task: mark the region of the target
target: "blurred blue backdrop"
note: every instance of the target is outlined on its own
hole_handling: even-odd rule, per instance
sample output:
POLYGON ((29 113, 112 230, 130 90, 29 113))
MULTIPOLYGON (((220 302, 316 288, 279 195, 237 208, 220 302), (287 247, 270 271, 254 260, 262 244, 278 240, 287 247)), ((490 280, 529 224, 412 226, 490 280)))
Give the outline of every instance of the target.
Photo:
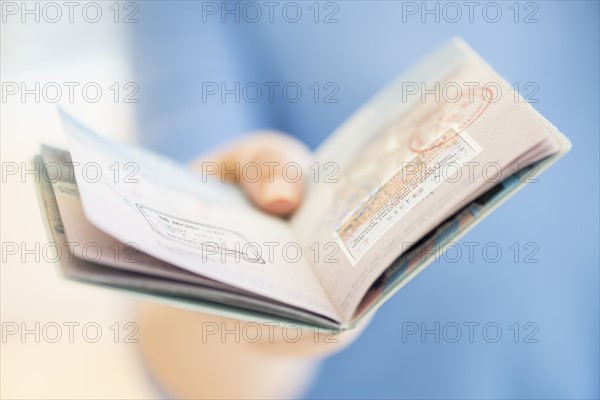
POLYGON ((314 147, 369 97, 422 56, 452 36, 463 36, 508 82, 533 83, 537 90, 534 107, 570 138, 574 146, 571 153, 496 212, 461 242, 497 243, 504 252, 498 263, 485 262, 479 247, 472 262, 464 257, 455 264, 441 259, 414 280, 382 308, 363 335, 351 347, 324 362, 318 379, 305 395, 310 398, 599 398, 599 389, 599 91, 599 9, 597 1, 474 2, 471 16, 465 3, 371 1, 277 3, 271 15, 265 3, 207 2, 140 2, 139 23, 132 27, 132 49, 140 94, 140 141, 150 148, 184 161, 216 144, 252 129, 268 127, 288 131, 314 147), (249 92, 237 102, 234 95, 208 94, 224 81, 228 89, 254 81, 265 88, 257 103, 246 101, 257 93, 249 92), (280 88, 292 81, 304 91, 299 102, 285 100, 280 88), (439 322, 439 343, 434 334, 402 336, 408 326, 434 330, 439 322), (271 103, 264 82, 278 82, 271 103), (456 323, 462 330, 462 337, 454 344, 456 323), (503 331, 497 342, 492 343, 497 326, 503 331), (534 263, 525 263, 526 256, 535 250, 534 263), (326 94, 331 94, 337 103, 324 102, 326 94), (315 103, 313 83, 321 88, 315 103), (473 335, 470 341, 468 324, 475 323, 473 335), (515 260, 515 242, 520 250, 515 260))

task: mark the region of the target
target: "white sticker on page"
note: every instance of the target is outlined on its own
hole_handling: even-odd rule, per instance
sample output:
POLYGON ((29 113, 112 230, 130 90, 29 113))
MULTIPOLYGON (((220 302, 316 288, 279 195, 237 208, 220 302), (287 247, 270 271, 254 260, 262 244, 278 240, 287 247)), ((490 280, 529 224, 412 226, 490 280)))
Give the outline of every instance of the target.
POLYGON ((425 151, 417 152, 409 162, 405 162, 391 177, 377 187, 356 207, 349 213, 335 229, 334 236, 341 246, 352 265, 356 265, 362 256, 399 220, 433 191, 440 184, 451 179, 463 166, 480 152, 481 148, 466 131, 462 130, 458 133, 447 135, 448 139, 429 147, 425 151))

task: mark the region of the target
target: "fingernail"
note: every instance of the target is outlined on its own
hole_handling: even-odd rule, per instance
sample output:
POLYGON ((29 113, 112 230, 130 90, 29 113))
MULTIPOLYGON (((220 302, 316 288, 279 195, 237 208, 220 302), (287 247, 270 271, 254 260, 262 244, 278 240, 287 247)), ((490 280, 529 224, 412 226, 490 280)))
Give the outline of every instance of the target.
POLYGON ((279 215, 287 215, 294 211, 299 201, 299 192, 296 184, 288 182, 284 180, 276 180, 272 183, 267 181, 261 185, 261 197, 262 203, 266 211, 279 215))

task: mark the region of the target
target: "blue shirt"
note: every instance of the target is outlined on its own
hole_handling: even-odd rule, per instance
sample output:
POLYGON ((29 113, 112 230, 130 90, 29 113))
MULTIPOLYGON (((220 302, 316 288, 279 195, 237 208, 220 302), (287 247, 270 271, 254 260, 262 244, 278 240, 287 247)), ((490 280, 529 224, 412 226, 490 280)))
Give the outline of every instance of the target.
POLYGON ((501 2, 484 9, 488 1, 471 10, 436 2, 312 2, 293 3, 277 2, 272 10, 263 2, 140 2, 139 23, 132 25, 133 61, 140 92, 140 143, 183 162, 211 147, 252 130, 264 128, 285 130, 315 148, 329 133, 380 88, 437 45, 453 35, 462 36, 507 79, 533 91, 534 106, 571 138, 574 145, 572 153, 495 213, 458 244, 466 252, 465 242, 478 242, 473 260, 463 255, 457 263, 443 258, 405 287, 381 309, 365 333, 350 348, 326 361, 308 397, 372 398, 377 397, 463 398, 598 397, 599 356, 598 195, 598 2, 524 3, 501 2), (498 262, 490 262, 481 249, 488 243, 498 244, 503 254, 498 262))

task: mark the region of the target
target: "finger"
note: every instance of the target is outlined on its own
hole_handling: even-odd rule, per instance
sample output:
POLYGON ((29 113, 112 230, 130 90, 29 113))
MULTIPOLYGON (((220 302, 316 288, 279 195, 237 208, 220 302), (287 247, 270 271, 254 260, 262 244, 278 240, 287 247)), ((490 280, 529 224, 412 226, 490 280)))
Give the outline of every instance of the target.
POLYGON ((302 200, 304 192, 304 182, 301 167, 307 163, 309 156, 308 149, 299 141, 287 135, 276 132, 270 132, 252 135, 246 142, 241 144, 234 153, 234 157, 242 165, 239 183, 258 208, 277 216, 287 216, 293 213, 299 206, 302 200), (253 176, 246 176, 243 166, 258 165, 261 171, 260 177, 257 181, 253 176))
POLYGON ((234 182, 240 185, 254 204, 263 211, 279 216, 287 216, 293 213, 300 205, 304 194, 304 180, 302 176, 302 168, 307 165, 310 158, 310 152, 301 142, 289 136, 279 132, 264 132, 251 135, 217 152, 208 158, 217 163, 223 179, 234 182))

